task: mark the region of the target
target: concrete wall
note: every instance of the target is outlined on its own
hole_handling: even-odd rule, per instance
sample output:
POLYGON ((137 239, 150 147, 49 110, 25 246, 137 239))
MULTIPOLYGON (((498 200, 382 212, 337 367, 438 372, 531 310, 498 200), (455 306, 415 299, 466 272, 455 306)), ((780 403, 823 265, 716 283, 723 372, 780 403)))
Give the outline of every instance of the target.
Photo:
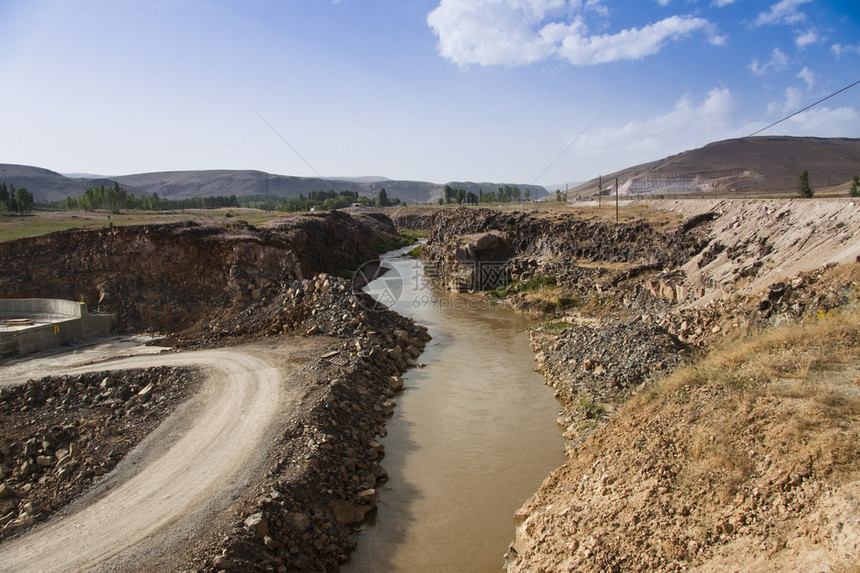
POLYGON ((63 344, 72 340, 104 335, 109 332, 113 323, 114 315, 100 314, 90 315, 85 303, 55 299, 1 299, 0 304, 0 319, 21 318, 33 318, 40 324, 0 333, 0 358, 22 355, 63 344))
POLYGON ((85 304, 68 300, 32 298, 34 299, 0 299, 0 318, 31 317, 35 315, 60 315, 68 317, 81 317, 88 314, 88 310, 85 304))

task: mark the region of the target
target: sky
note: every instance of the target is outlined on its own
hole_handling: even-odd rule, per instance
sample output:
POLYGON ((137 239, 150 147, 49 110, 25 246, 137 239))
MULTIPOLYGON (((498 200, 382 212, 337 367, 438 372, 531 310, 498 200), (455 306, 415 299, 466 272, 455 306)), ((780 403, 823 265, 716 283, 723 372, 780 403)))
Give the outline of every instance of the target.
MULTIPOLYGON (((372 176, 437 182, 460 181, 552 184, 580 181, 725 139, 745 136, 860 80, 860 2, 811 0, 189 0, 176 1, 0 0, 0 162, 33 165, 64 173, 123 174, 190 169, 252 169, 293 176, 372 176)), ((860 89, 860 84, 770 129, 762 135, 860 137, 860 89)))

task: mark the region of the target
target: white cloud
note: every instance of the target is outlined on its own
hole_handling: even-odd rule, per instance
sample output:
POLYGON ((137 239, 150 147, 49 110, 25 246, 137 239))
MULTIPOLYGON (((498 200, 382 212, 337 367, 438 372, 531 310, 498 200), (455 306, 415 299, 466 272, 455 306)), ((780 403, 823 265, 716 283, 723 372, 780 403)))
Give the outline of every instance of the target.
POLYGON ((768 104, 767 112, 769 116, 782 115, 790 114, 795 112, 803 106, 803 93, 801 89, 794 87, 788 87, 784 93, 784 99, 781 101, 773 101, 768 104))
POLYGON ((616 34, 609 34, 586 37, 572 30, 563 39, 557 53, 575 65, 583 65, 605 63, 621 60, 637 60, 657 53, 669 39, 677 39, 708 26, 708 21, 700 18, 690 18, 674 16, 638 29, 634 28, 622 31, 616 34))
POLYGON ((663 6, 667 6, 670 2, 672 0, 656 0, 658 5, 663 6))
POLYGON ((796 44, 799 48, 804 48, 808 45, 815 43, 819 41, 820 37, 816 29, 812 28, 803 33, 799 33, 795 40, 796 44))
POLYGON ((736 105, 735 97, 729 88, 713 88, 698 105, 692 96, 686 95, 676 102, 672 110, 648 120, 630 122, 619 128, 606 129, 594 135, 583 136, 576 144, 577 156, 584 160, 594 159, 610 156, 623 158, 624 166, 632 165, 676 153, 680 150, 698 147, 712 141, 735 135, 731 131, 731 117, 736 105))
POLYGON ((860 130, 860 111, 848 106, 839 108, 831 108, 825 107, 808 110, 789 119, 768 131, 767 134, 778 134, 796 136, 835 137, 847 137, 854 138, 860 130))
POLYGON ((833 44, 831 47, 831 51, 838 57, 842 57, 842 54, 850 53, 854 53, 860 55, 860 45, 852 46, 847 46, 840 44, 833 44))
POLYGON ((815 74, 809 68, 805 67, 796 75, 805 81, 807 85, 810 89, 814 87, 815 81, 815 74))
POLYGON ((788 61, 787 56, 778 48, 774 48, 769 61, 762 65, 759 63, 758 59, 753 59, 750 64, 750 68, 754 75, 762 75, 771 71, 775 72, 783 70, 786 66, 788 61))
POLYGON ((785 24, 796 24, 806 19, 806 14, 798 10, 798 6, 809 2, 812 0, 782 0, 775 4, 771 5, 769 11, 760 13, 754 23, 759 26, 782 23, 785 24))
POLYGON ((723 7, 734 3, 736 1, 734 0, 713 0, 715 1, 711 4, 718 7, 723 7))
POLYGON ((614 34, 589 35, 583 18, 588 11, 604 16, 609 13, 599 0, 574 1, 551 0, 442 0, 437 8, 428 15, 428 24, 439 38, 439 51, 442 56, 459 65, 477 64, 482 65, 523 65, 558 55, 575 65, 588 65, 624 60, 636 60, 655 54, 670 40, 676 40, 698 31, 704 31, 715 45, 725 44, 725 37, 715 35, 715 26, 703 18, 673 16, 641 28, 630 28, 614 34))

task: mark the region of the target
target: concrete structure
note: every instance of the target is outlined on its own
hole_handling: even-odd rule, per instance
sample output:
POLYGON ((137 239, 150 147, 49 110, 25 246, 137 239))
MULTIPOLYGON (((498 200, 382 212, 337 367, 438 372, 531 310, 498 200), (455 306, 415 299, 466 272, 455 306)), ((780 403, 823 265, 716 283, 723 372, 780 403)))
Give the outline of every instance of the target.
POLYGON ((0 359, 27 354, 62 344, 72 340, 104 335, 110 331, 114 318, 112 314, 90 314, 85 303, 55 299, 0 299, 0 359))

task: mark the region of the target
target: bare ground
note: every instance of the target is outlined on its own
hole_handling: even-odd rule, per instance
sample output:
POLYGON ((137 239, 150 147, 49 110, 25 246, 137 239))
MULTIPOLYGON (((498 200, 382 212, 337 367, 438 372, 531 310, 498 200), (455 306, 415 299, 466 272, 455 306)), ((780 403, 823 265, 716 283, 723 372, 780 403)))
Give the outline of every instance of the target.
MULTIPOLYGON (((858 303, 860 284, 860 208, 855 200, 649 201, 649 206, 667 209, 685 219, 711 212, 696 225, 708 245, 673 275, 691 296, 626 320, 657 325, 695 351, 691 360, 666 379, 658 369, 618 401, 569 403, 565 420, 571 444, 568 462, 550 475, 536 494, 516 515, 516 539, 507 557, 507 571, 857 571, 860 560, 860 346, 858 303)), ((602 327, 571 313, 561 331, 545 328, 536 336, 539 365, 558 390, 623 378, 627 343, 621 348, 566 348, 567 341, 603 340, 585 331, 602 327), (583 360, 592 350, 596 358, 583 360), (606 373, 596 371, 606 363, 606 373)), ((580 396, 557 392, 569 401, 580 396)), ((675 287, 670 295, 686 292, 675 287)))
MULTIPOLYGON (((253 344, 228 350, 213 350, 129 358, 70 369, 60 365, 60 371, 67 374, 96 369, 143 368, 154 364, 193 366, 202 369, 206 375, 203 387, 139 445, 107 478, 46 525, 0 546, 0 557, 9 571, 75 571, 93 568, 128 570, 156 567, 169 570, 177 564, 171 558, 186 553, 176 548, 200 537, 200 532, 214 528, 214 521, 225 520, 224 510, 247 488, 263 461, 282 417, 287 416, 305 391, 300 365, 318 356, 332 342, 324 338, 289 338, 276 345, 253 344)), ((56 358, 30 364, 30 374, 57 371, 56 358)))

